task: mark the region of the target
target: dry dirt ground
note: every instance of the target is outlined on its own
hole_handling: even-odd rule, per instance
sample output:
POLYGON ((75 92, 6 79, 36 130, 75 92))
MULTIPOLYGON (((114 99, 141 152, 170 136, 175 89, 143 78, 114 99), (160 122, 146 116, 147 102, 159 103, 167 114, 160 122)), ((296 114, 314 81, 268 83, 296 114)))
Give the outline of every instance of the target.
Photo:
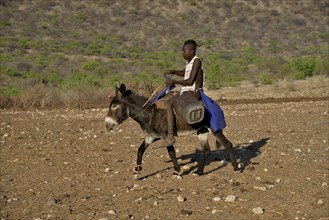
POLYGON ((329 165, 328 161, 329 147, 328 82, 320 86, 315 85, 299 88, 296 84, 279 91, 279 87, 250 89, 249 97, 245 88, 226 89, 209 93, 214 97, 227 98, 222 103, 228 125, 224 132, 235 145, 235 154, 246 167, 242 173, 235 173, 223 149, 216 150, 214 137, 209 137, 213 152, 202 176, 193 175, 196 165, 201 156, 200 149, 196 136, 182 137, 176 139, 176 153, 184 171, 181 176, 173 175, 173 168, 162 141, 150 146, 144 155, 143 170, 139 180, 133 180, 133 169, 135 162, 137 149, 142 140, 143 135, 137 123, 130 119, 112 132, 105 130, 104 121, 107 109, 69 110, 1 110, 0 195, 1 219, 169 219, 294 219, 329 219, 329 165))

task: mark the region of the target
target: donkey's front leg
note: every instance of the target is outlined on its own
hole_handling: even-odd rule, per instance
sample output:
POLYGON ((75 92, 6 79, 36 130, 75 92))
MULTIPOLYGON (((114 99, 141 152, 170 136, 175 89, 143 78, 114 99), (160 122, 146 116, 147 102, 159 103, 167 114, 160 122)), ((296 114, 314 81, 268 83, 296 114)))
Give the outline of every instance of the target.
POLYGON ((142 165, 141 167, 143 155, 145 151, 149 145, 149 143, 148 145, 145 141, 145 139, 138 149, 137 154, 137 161, 135 169, 135 174, 140 172, 142 169, 142 165))
POLYGON ((167 150, 170 157, 171 158, 174 165, 174 168, 176 172, 179 172, 180 171, 180 167, 177 161, 175 150, 173 145, 169 145, 171 146, 167 146, 167 150))
POLYGON ((157 138, 155 138, 150 136, 146 136, 143 142, 138 149, 137 154, 137 161, 135 169, 135 173, 137 173, 141 171, 142 169, 142 165, 141 167, 143 155, 148 146, 155 141, 159 139, 157 138))

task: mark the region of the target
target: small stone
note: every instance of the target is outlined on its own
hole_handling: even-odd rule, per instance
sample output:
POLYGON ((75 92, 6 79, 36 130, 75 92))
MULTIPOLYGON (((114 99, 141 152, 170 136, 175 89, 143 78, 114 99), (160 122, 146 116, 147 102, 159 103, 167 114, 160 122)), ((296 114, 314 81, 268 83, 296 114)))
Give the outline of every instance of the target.
POLYGON ((324 201, 321 199, 320 198, 317 202, 317 204, 321 206, 322 205, 324 204, 324 201))
POLYGON ((217 213, 218 212, 220 211, 216 209, 214 209, 210 212, 213 214, 217 213))
POLYGON ((177 197, 177 201, 179 202, 183 202, 186 201, 186 198, 185 198, 180 195, 177 197))
POLYGON ((178 175, 177 176, 176 178, 180 180, 181 178, 182 180, 182 176, 178 175))
POLYGON ((263 170, 266 172, 268 172, 268 169, 266 168, 263 170))
POLYGON ((293 150, 296 152, 302 153, 301 152, 303 151, 301 149, 297 148, 293 150))
POLYGON ((266 187, 261 187, 255 186, 252 188, 257 189, 262 191, 266 191, 266 187))
POLYGON ((189 170, 191 168, 189 166, 185 165, 181 168, 184 170, 189 170))
POLYGON ((191 215, 192 213, 192 211, 183 209, 180 211, 181 214, 186 215, 191 215))
POLYGON ((234 195, 230 195, 226 197, 225 200, 227 202, 234 202, 236 198, 234 195))
POLYGON ((325 182, 324 184, 323 182, 321 186, 324 187, 329 185, 325 182))
POLYGON ((281 179, 277 179, 276 182, 279 183, 281 182, 281 179))
POLYGON ((261 177, 256 177, 255 180, 260 181, 261 179, 261 177))
POLYGON ((161 174, 156 174, 156 178, 162 178, 161 174))
POLYGON ((101 219, 97 219, 100 220, 110 220, 107 218, 99 218, 101 219))
POLYGON ((214 197, 212 200, 215 202, 217 202, 221 200, 221 198, 219 197, 214 197))
POLYGON ((152 204, 155 206, 159 205, 160 204, 156 201, 152 204))
POLYGON ((105 168, 104 172, 108 173, 110 170, 110 168, 105 168))
POLYGON ((264 213, 264 211, 262 207, 256 207, 252 209, 252 211, 254 214, 258 214, 259 215, 264 213))
POLYGON ((246 170, 250 170, 250 171, 255 169, 255 167, 251 165, 252 166, 248 166, 246 169, 246 170))

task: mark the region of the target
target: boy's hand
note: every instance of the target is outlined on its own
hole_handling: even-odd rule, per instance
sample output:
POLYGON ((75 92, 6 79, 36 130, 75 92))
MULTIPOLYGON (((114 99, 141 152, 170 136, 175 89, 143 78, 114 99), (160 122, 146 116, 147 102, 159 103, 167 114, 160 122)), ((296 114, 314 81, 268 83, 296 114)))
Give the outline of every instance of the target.
POLYGON ((165 70, 164 75, 165 76, 169 75, 173 75, 174 74, 173 70, 165 70))
POLYGON ((167 79, 165 83, 166 83, 167 86, 171 86, 175 84, 174 80, 170 79, 167 79))

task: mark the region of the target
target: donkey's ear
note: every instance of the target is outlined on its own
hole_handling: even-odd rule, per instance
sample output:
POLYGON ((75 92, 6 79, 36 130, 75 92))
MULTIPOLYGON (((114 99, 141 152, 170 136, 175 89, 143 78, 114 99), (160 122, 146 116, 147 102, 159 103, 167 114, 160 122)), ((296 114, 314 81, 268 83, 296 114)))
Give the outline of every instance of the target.
POLYGON ((119 92, 123 95, 126 91, 126 86, 123 84, 121 84, 119 88, 119 92))
POLYGON ((126 91, 126 86, 123 84, 121 84, 119 88, 117 87, 115 87, 115 94, 121 96, 123 96, 126 91))

